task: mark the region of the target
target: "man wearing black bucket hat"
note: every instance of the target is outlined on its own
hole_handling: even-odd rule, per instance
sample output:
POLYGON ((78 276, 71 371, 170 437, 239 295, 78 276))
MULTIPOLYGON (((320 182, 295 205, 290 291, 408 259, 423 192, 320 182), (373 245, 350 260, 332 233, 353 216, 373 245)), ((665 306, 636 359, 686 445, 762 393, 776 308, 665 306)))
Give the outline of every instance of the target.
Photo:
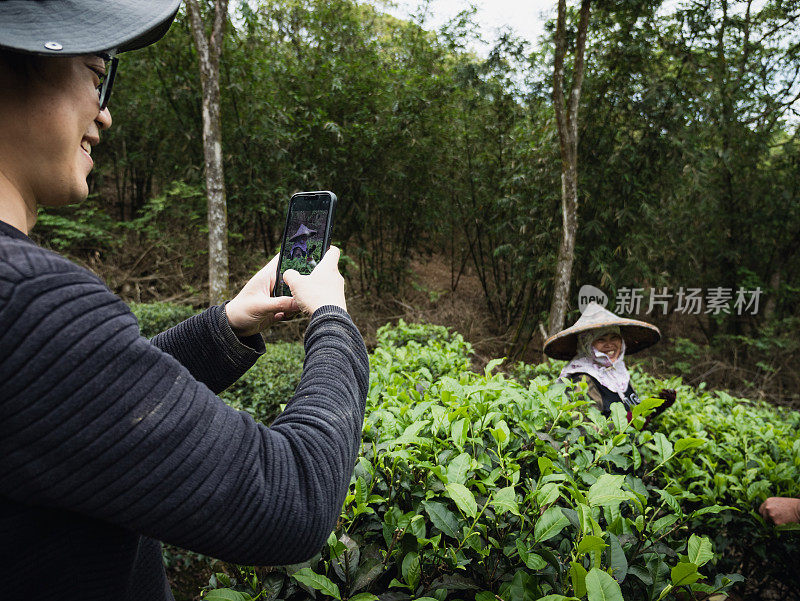
POLYGON ((88 193, 86 178, 93 165, 91 150, 111 123, 108 103, 119 54, 153 43, 165 34, 178 9, 179 0, 0 0, 0 563, 4 570, 0 598, 78 600, 172 600, 162 564, 160 540, 241 564, 282 564, 300 562, 318 551, 333 528, 344 499, 359 446, 369 367, 362 339, 346 311, 343 282, 337 268, 338 250, 332 247, 311 275, 285 274, 295 298, 269 298, 276 262, 265 267, 226 305, 211 308, 149 341, 140 336, 135 316, 96 276, 27 238, 39 208, 82 201, 88 193), (298 391, 269 429, 214 396, 243 374, 265 350, 259 332, 298 307, 312 316, 305 336, 306 362, 298 391))

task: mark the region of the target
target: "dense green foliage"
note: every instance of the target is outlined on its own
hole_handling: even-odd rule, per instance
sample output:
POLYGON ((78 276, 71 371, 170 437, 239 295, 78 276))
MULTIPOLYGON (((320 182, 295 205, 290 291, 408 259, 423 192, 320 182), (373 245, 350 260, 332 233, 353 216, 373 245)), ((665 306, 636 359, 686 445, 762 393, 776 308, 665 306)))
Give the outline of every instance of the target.
POLYGON ((757 516, 757 505, 768 495, 794 492, 800 459, 800 416, 726 395, 692 389, 676 381, 660 382, 635 369, 632 377, 643 401, 629 425, 622 410, 607 419, 589 406, 579 388, 570 392, 553 380, 561 365, 517 369, 529 383, 525 385, 494 371, 500 362, 491 362, 482 375, 469 371, 469 345, 445 328, 402 324, 381 329, 371 361, 372 374, 361 452, 339 524, 320 555, 305 564, 276 569, 228 566, 213 577, 205 599, 300 599, 317 590, 317 597, 366 601, 391 591, 391 599, 503 599, 507 601, 585 599, 680 599, 682 592, 724 590, 748 576, 747 586, 769 576, 772 588, 793 584, 784 567, 800 551, 792 533, 778 535, 757 516), (678 388, 680 400, 648 429, 643 429, 644 418, 660 401, 649 396, 666 384, 678 388))

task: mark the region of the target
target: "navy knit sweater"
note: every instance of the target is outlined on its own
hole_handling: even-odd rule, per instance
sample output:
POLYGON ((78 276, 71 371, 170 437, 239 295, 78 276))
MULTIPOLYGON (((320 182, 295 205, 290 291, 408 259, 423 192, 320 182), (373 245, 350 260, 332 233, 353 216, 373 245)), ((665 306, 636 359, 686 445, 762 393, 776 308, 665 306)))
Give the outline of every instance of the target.
POLYGON ((368 384, 368 363, 363 340, 347 313, 336 307, 322 307, 312 317, 305 336, 306 359, 301 383, 287 407, 269 428, 225 404, 216 395, 243 374, 264 350, 260 335, 241 340, 232 333, 222 307, 211 308, 149 341, 141 336, 133 313, 96 276, 58 255, 39 247, 16 229, 0 221, 0 564, 3 570, 0 598, 71 600, 172 600, 162 564, 160 540, 239 564, 275 565, 299 562, 318 552, 329 534, 341 509, 358 451, 368 384))

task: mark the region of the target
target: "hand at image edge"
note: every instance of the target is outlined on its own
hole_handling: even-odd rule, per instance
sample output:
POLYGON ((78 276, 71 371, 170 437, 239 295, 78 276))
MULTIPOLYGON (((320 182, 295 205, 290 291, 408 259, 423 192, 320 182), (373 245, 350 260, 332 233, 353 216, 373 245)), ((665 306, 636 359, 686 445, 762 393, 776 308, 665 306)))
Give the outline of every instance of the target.
POLYGON ((777 525, 781 525, 800 522, 800 499, 787 497, 770 497, 760 506, 759 511, 764 519, 777 525))

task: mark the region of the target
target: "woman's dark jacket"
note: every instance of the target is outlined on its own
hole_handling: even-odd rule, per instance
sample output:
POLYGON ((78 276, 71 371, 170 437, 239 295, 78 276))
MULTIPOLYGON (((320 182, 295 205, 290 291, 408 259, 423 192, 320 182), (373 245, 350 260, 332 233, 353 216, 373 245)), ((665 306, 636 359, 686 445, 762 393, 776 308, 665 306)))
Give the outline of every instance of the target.
POLYGON ((628 411, 635 405, 639 404, 639 398, 629 381, 629 383, 624 395, 625 399, 621 399, 620 395, 599 383, 595 378, 588 374, 584 373, 574 373, 566 376, 574 382, 585 382, 588 386, 586 393, 588 397, 595 401, 597 408, 603 415, 610 416, 612 402, 624 402, 628 411))

